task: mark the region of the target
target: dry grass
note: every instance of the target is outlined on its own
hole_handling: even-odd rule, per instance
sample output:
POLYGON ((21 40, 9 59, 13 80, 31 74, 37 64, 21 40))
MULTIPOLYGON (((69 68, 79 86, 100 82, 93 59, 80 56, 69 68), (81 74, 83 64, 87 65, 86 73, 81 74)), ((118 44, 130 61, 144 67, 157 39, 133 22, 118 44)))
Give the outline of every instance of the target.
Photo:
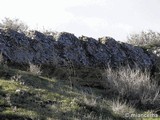
POLYGON ((41 72, 41 67, 37 65, 35 65, 31 63, 29 63, 29 70, 32 74, 37 75, 41 75, 42 71, 41 72))
POLYGON ((157 83, 153 80, 151 80, 149 73, 145 71, 146 72, 143 72, 139 69, 138 68, 134 69, 132 69, 129 67, 122 67, 117 70, 114 70, 110 68, 106 69, 104 73, 103 74, 103 78, 106 82, 106 84, 105 86, 107 90, 125 99, 132 100, 133 103, 135 104, 140 103, 144 105, 153 104, 154 102, 155 106, 156 106, 159 101, 160 103, 160 93, 159 95, 160 88, 157 83))
POLYGON ((128 105, 126 101, 122 102, 119 98, 114 100, 113 100, 111 105, 112 111, 116 114, 121 116, 125 116, 126 113, 134 113, 137 111, 133 108, 135 107, 129 104, 128 105))

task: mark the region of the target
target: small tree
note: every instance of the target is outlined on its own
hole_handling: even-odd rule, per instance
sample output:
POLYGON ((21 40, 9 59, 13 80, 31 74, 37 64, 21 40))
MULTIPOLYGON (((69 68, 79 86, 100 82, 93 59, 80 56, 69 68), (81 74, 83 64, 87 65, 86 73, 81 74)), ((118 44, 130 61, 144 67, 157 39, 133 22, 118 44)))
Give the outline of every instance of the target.
POLYGON ((128 38, 127 36, 128 42, 129 43, 135 45, 142 46, 147 45, 160 44, 160 33, 152 31, 153 30, 150 30, 146 31, 142 31, 141 33, 137 34, 131 34, 128 38))
POLYGON ((6 18, 3 20, 2 19, 2 23, 0 25, 2 28, 6 28, 11 29, 16 31, 25 32, 28 28, 28 26, 18 19, 14 19, 6 18))

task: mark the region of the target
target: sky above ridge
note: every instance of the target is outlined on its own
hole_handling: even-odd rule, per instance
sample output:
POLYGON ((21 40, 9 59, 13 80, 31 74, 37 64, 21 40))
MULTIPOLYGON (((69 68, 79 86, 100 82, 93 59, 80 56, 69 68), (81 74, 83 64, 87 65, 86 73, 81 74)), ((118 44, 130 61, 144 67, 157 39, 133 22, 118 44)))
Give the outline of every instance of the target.
POLYGON ((13 18, 11 19, 17 18, 21 20, 25 23, 32 29, 36 29, 41 30, 46 29, 60 32, 64 31, 68 32, 73 33, 77 36, 81 36, 82 35, 97 38, 105 36, 109 36, 114 38, 120 41, 125 41, 128 35, 132 33, 137 33, 143 30, 148 30, 150 29, 157 32, 160 32, 160 0, 0 0, 1 5, 0 10, 0 21, 6 17, 13 18))

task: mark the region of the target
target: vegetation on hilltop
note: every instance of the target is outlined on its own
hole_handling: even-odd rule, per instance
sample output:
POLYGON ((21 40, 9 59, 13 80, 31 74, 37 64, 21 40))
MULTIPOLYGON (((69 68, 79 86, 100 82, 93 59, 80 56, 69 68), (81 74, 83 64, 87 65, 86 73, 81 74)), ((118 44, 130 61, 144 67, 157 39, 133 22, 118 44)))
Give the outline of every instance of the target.
POLYGON ((143 31, 139 33, 131 34, 130 35, 129 37, 128 35, 128 41, 127 42, 134 45, 141 46, 160 46, 160 33, 159 32, 155 32, 151 30, 147 30, 149 31, 143 31))
POLYGON ((22 32, 26 32, 28 30, 28 26, 23 22, 18 19, 16 19, 4 18, 2 21, 2 23, 0 23, 0 27, 3 28, 11 29, 17 31, 22 32))
MULTIPOLYGON (((71 61, 68 67, 50 66, 46 66, 36 65, 32 63, 25 65, 14 64, 12 65, 4 59, 2 54, 0 54, 0 119, 3 120, 129 120, 127 119, 136 120, 153 120, 159 120, 160 110, 160 87, 159 78, 158 74, 160 69, 157 70, 157 74, 150 75, 150 71, 144 70, 142 71, 139 67, 132 68, 129 66, 122 66, 117 69, 113 68, 109 66, 104 68, 87 67, 79 68, 74 66, 71 61), (145 118, 146 115, 149 115, 149 118, 145 118), (133 114, 139 116, 130 116, 133 114)), ((136 45, 142 45, 150 44, 154 43, 150 41, 150 37, 154 37, 153 39, 157 42, 159 34, 154 32, 150 31, 153 35, 146 33, 148 35, 145 40, 139 35, 130 38, 129 42, 136 45)), ((20 22, 14 21, 10 21, 10 19, 6 19, 6 22, 3 22, 1 26, 4 28, 12 29, 23 32, 27 28, 20 22), (23 26, 21 27, 15 27, 17 26, 23 26)), ((145 34, 144 32, 142 36, 145 34)))

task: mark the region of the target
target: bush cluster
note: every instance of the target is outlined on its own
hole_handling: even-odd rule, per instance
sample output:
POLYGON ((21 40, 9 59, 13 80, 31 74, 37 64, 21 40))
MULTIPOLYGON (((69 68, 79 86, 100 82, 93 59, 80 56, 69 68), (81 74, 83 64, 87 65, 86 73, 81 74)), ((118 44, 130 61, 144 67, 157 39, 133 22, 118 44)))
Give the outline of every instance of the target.
POLYGON ((131 34, 127 37, 127 42, 131 44, 139 46, 152 45, 160 44, 160 33, 152 31, 153 30, 149 30, 147 31, 142 31, 141 33, 131 34))
POLYGON ((18 19, 16 19, 4 18, 2 21, 2 23, 0 23, 0 27, 3 28, 11 29, 17 31, 22 32, 26 32, 28 30, 28 26, 23 22, 18 19))
POLYGON ((155 80, 152 80, 148 72, 143 72, 138 68, 132 69, 129 67, 122 67, 117 70, 114 70, 111 68, 106 69, 104 73, 102 74, 106 84, 105 88, 106 86, 107 91, 112 93, 112 95, 117 95, 126 100, 132 101, 133 103, 138 105, 140 103, 142 106, 147 107, 160 107, 158 104, 160 103, 160 88, 155 80))

